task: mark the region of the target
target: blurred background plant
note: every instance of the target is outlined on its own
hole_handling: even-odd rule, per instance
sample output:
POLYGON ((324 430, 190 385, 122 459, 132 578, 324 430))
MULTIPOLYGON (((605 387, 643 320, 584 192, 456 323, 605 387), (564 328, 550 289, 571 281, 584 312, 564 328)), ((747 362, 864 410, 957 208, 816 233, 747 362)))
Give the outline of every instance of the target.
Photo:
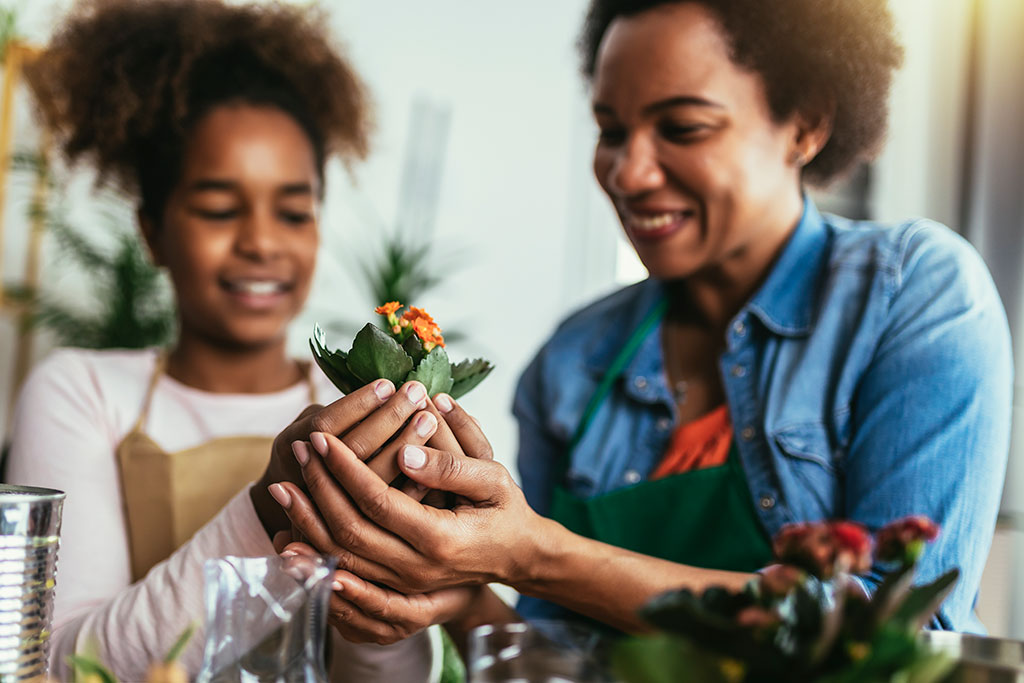
POLYGON ((73 266, 86 276, 90 302, 74 301, 61 288, 55 277, 45 277, 36 288, 13 284, 4 285, 8 296, 23 307, 23 324, 44 329, 53 334, 58 345, 91 348, 141 348, 166 345, 172 341, 175 333, 175 313, 172 294, 165 275, 151 263, 147 250, 127 213, 125 203, 116 195, 99 196, 98 211, 109 233, 115 235, 114 247, 105 249, 91 242, 71 223, 62 192, 67 183, 67 178, 58 178, 46 157, 42 153, 18 152, 10 161, 15 174, 24 174, 46 187, 46 193, 36 193, 27 210, 29 221, 38 221, 55 240, 59 250, 54 260, 62 267, 73 266))

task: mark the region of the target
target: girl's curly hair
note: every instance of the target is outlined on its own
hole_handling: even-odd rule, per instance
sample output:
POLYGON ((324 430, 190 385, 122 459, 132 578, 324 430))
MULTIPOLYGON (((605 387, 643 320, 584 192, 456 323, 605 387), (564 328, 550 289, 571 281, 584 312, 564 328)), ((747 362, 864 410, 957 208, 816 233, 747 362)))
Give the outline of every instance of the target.
MULTIPOLYGON (((833 132, 827 144, 803 170, 806 180, 823 185, 861 161, 874 156, 883 140, 887 125, 888 97, 894 71, 902 64, 903 51, 896 39, 887 0, 687 0, 707 7, 719 20, 731 44, 734 62, 759 74, 766 88, 769 105, 776 119, 783 119, 805 105, 829 101, 834 107, 833 132)), ((599 46, 611 23, 619 16, 631 16, 652 8, 681 0, 592 0, 578 43, 584 76, 589 80, 594 76, 599 46)))
POLYGON ((42 54, 27 67, 27 78, 45 122, 58 134, 63 153, 72 162, 83 158, 95 165, 101 182, 111 180, 122 189, 138 195, 144 213, 158 221, 168 196, 180 177, 187 135, 198 120, 216 106, 237 102, 275 107, 290 115, 304 130, 312 143, 321 179, 326 156, 337 152, 346 162, 367 155, 370 122, 368 98, 361 81, 325 32, 326 20, 318 11, 280 4, 237 6, 221 0, 86 0, 75 6, 42 54))

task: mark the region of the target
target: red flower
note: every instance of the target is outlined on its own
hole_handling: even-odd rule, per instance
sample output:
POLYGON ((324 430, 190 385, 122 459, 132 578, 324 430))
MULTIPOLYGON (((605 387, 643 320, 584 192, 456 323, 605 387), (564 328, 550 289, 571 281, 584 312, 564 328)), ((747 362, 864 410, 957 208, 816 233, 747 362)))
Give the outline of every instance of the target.
POLYGON ((838 572, 862 573, 870 569, 872 544, 870 535, 862 525, 851 522, 836 521, 832 522, 809 522, 787 525, 777 534, 773 542, 773 551, 780 562, 796 566, 821 579, 830 579, 838 572))
POLYGON ((855 522, 843 521, 835 521, 828 524, 837 549, 836 561, 841 562, 850 573, 859 574, 867 572, 871 568, 873 543, 870 534, 865 526, 855 522))
POLYGON ((375 313, 383 315, 390 316, 397 312, 402 307, 399 301, 393 301, 377 307, 375 309, 375 313))
POLYGON ((876 537, 879 561, 896 561, 901 560, 909 562, 915 561, 923 549, 924 543, 933 541, 939 533, 939 526, 926 516, 922 515, 904 517, 881 528, 876 537))

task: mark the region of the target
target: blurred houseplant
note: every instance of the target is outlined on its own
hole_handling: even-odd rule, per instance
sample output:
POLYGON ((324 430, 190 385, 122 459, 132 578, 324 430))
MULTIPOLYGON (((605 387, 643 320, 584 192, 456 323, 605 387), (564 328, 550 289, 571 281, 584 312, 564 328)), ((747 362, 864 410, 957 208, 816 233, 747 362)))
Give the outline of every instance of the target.
POLYGON ((682 680, 710 683, 768 682, 865 683, 931 683, 945 679, 954 662, 928 649, 917 636, 951 589, 959 574, 955 568, 927 585, 913 586, 914 569, 926 542, 934 539, 939 529, 925 517, 909 517, 885 527, 878 533, 872 560, 872 540, 864 528, 851 522, 804 523, 785 527, 774 539, 774 551, 779 563, 764 570, 739 593, 713 587, 698 595, 686 589, 661 595, 642 609, 642 617, 661 633, 655 636, 635 638, 622 642, 614 655, 615 672, 627 683, 659 683, 682 680), (853 576, 869 571, 873 564, 889 569, 870 599, 853 576))
POLYGON ((164 275, 152 265, 137 230, 124 217, 124 206, 115 206, 116 198, 105 197, 104 220, 109 231, 116 236, 114 248, 105 250, 92 243, 71 224, 62 191, 67 179, 56 177, 49 162, 43 155, 23 152, 15 155, 11 161, 13 169, 19 173, 29 174, 47 187, 46 202, 33 197, 28 209, 29 218, 40 222, 55 239, 63 262, 71 262, 87 276, 94 304, 85 306, 68 303, 60 291, 52 286, 53 278, 44 279, 40 287, 30 288, 8 285, 9 295, 25 307, 27 324, 40 327, 53 333, 57 344, 89 348, 142 348, 167 344, 174 338, 175 314, 170 288, 164 275))

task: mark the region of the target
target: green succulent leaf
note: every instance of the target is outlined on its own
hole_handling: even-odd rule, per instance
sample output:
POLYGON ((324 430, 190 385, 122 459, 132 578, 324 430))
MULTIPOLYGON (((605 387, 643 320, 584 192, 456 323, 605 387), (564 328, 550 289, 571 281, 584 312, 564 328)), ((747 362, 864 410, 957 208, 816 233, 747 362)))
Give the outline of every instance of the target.
POLYGON ((413 367, 413 360, 405 350, 391 337, 370 322, 357 333, 347 359, 347 369, 365 385, 378 378, 385 378, 390 380, 397 386, 401 384, 413 367))
POLYGON ((413 360, 415 366, 419 365, 426 355, 422 342, 414 333, 408 337, 403 344, 403 347, 413 360))
POLYGON ((954 586, 959 576, 959 570, 954 568, 941 576, 932 583, 912 588, 891 617, 892 622, 905 624, 913 631, 920 629, 931 617, 954 586))
POLYGON ((453 383, 449 393, 454 399, 459 399, 477 386, 493 371, 494 367, 489 361, 480 358, 471 360, 467 359, 453 366, 451 372, 453 383))
POLYGON ((325 347, 325 338, 322 328, 317 324, 314 329, 314 334, 310 341, 310 346, 314 359, 319 367, 333 384, 344 393, 348 394, 364 385, 348 368, 347 359, 347 354, 341 351, 332 351, 325 347))
POLYGON ((453 384, 451 363, 443 347, 436 345, 423 359, 416 368, 406 376, 405 381, 419 381, 426 387, 428 396, 433 396, 438 393, 447 393, 451 391, 453 384))

